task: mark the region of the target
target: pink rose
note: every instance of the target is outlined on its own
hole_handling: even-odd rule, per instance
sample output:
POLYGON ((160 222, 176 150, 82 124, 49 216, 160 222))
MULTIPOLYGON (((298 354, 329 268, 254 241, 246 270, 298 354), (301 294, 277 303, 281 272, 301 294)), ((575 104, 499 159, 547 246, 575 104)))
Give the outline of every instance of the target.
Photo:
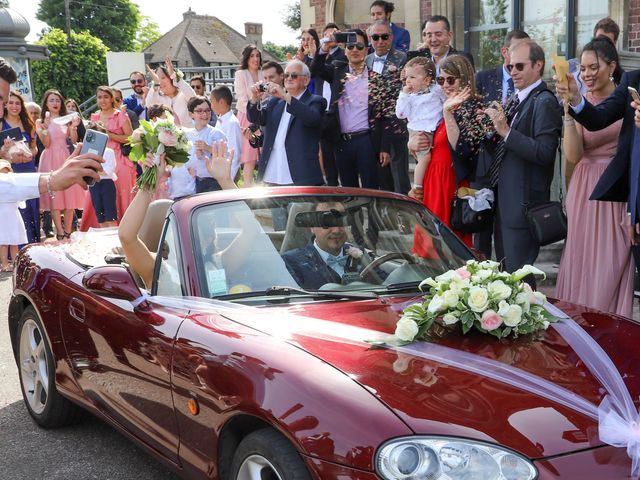
POLYGON ((492 310, 487 310, 482 314, 481 321, 481 327, 485 330, 490 331, 494 330, 502 325, 502 320, 500 316, 496 312, 492 310))
POLYGON ((353 246, 351 246, 347 249, 346 253, 347 255, 352 257, 356 259, 360 259, 363 255, 363 251, 358 248, 353 246))
POLYGON ((471 277, 471 273, 464 267, 462 267, 458 269, 457 268, 456 272, 461 279, 467 279, 471 277))
POLYGON ((168 147, 172 147, 176 145, 177 145, 178 141, 177 138, 171 131, 167 130, 161 130, 158 136, 158 141, 168 147))
POLYGON ((140 127, 132 132, 131 138, 131 142, 134 143, 140 143, 143 132, 143 131, 140 127))

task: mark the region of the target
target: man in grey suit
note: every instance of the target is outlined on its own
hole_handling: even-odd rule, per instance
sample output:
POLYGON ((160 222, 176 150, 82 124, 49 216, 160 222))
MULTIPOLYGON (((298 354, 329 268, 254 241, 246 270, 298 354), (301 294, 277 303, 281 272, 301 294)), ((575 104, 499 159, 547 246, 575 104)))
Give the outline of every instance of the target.
POLYGON ((555 97, 541 78, 544 70, 545 58, 542 48, 532 40, 524 39, 510 48, 510 62, 507 66, 516 89, 513 100, 504 110, 499 107, 485 109, 494 124, 497 139, 493 161, 489 170, 490 182, 496 194, 495 243, 497 258, 503 261, 506 270, 512 272, 526 264, 533 264, 539 252, 539 246, 530 232, 525 215, 527 205, 536 202, 549 200, 555 160, 562 126, 562 111, 555 97))
POLYGON ((406 194, 410 189, 410 182, 408 166, 408 151, 407 147, 408 133, 406 121, 398 119, 395 115, 395 103, 401 87, 400 78, 400 73, 407 60, 406 53, 392 48, 393 36, 390 24, 384 20, 375 20, 368 29, 368 33, 374 52, 366 56, 365 63, 370 73, 370 85, 382 85, 383 94, 376 95, 369 99, 373 104, 374 116, 370 118, 371 124, 373 145, 379 160, 379 173, 380 189, 406 194), (398 89, 392 86, 397 83, 398 89), (373 78, 377 76, 382 76, 382 78, 373 78))

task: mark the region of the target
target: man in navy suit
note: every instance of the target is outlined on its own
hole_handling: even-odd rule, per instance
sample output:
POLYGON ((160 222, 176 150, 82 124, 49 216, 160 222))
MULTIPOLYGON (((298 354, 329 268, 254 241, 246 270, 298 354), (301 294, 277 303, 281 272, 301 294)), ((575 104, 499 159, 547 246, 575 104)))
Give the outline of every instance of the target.
POLYGON ((143 73, 138 71, 135 71, 130 74, 130 81, 133 93, 127 97, 123 99, 123 103, 126 105, 128 110, 133 112, 137 116, 139 120, 146 119, 146 110, 144 106, 144 102, 148 89, 146 79, 143 73))
POLYGON ((410 33, 405 29, 392 23, 391 22, 391 15, 395 8, 394 3, 382 0, 375 0, 370 7, 370 13, 372 22, 379 20, 384 20, 390 24, 393 36, 393 42, 392 47, 396 50, 407 52, 410 47, 410 33))
MULTIPOLYGON (((345 226, 337 225, 325 228, 319 226, 311 227, 311 231, 314 236, 314 242, 303 247, 285 252, 282 256, 287 268, 300 287, 307 289, 318 289, 326 283, 343 283, 359 279, 358 273, 363 267, 361 260, 363 255, 369 255, 370 262, 372 259, 369 253, 346 242, 347 238, 347 232, 345 226)), ((329 212, 334 210, 341 213, 345 211, 344 205, 339 202, 317 203, 312 211, 319 212, 329 212)))
POLYGON ((325 98, 310 93, 306 88, 310 79, 309 68, 299 60, 290 61, 285 70, 285 88, 275 83, 266 83, 267 91, 271 97, 265 107, 259 108, 260 82, 251 87, 251 97, 248 104, 247 115, 250 122, 264 126, 264 141, 258 168, 258 180, 270 185, 322 185, 324 181, 319 162, 319 143, 326 104, 325 98))
MULTIPOLYGON (((486 104, 496 101, 505 106, 508 98, 515 92, 513 81, 507 67, 510 63, 509 49, 519 41, 523 39, 528 39, 529 35, 525 32, 520 30, 511 30, 506 36, 501 51, 503 59, 503 64, 496 68, 479 71, 476 75, 476 90, 486 104)), ((491 187, 489 180, 489 168, 493 159, 492 155, 484 149, 479 154, 475 177, 475 181, 470 185, 474 188, 479 189, 491 187)), ((474 247, 485 254, 488 259, 492 257, 492 240, 493 224, 487 230, 473 235, 474 247)))

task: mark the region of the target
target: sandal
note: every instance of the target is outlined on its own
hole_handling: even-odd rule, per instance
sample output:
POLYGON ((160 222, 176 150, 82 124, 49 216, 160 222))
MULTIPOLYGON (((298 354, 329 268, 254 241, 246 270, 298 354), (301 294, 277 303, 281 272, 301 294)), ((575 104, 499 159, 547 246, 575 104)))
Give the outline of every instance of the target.
POLYGON ((65 235, 63 234, 56 234, 56 240, 61 241, 65 239, 65 235))
POLYGON ((64 236, 63 234, 64 239, 70 239, 70 236, 72 232, 68 232, 64 231, 64 236))

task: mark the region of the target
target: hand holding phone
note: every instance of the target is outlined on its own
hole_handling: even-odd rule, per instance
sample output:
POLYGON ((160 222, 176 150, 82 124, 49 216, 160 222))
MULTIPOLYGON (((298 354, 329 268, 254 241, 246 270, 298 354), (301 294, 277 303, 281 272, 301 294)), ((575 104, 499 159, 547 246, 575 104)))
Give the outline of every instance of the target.
MULTIPOLYGON (((84 138, 80 154, 91 153, 103 157, 108 140, 108 135, 104 133, 91 129, 87 129, 84 138)), ((92 186, 95 182, 94 178, 86 176, 82 178, 88 186, 92 186)))
POLYGON ((629 86, 628 89, 629 92, 633 100, 637 105, 638 106, 640 107, 640 95, 637 90, 633 87, 629 86))

